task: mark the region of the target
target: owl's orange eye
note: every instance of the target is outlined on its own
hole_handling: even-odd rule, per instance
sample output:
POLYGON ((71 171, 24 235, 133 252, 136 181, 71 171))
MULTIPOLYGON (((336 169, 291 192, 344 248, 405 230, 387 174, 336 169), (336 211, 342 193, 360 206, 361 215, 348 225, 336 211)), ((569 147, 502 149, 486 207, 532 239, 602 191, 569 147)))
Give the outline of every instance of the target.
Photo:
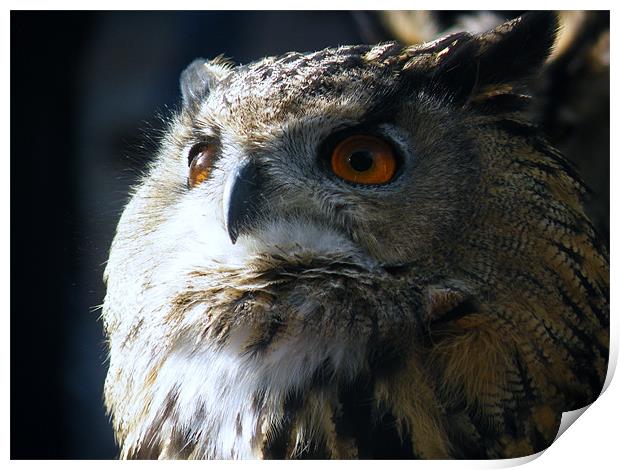
POLYGON ((344 180, 361 184, 381 184, 389 182, 396 172, 397 160, 391 146, 380 138, 370 135, 354 135, 345 139, 336 146, 331 155, 331 166, 334 173, 344 180))
POLYGON ((189 157, 190 161, 188 181, 190 188, 196 187, 206 180, 209 176, 212 168, 215 155, 215 149, 213 145, 205 144, 200 144, 191 149, 189 157))

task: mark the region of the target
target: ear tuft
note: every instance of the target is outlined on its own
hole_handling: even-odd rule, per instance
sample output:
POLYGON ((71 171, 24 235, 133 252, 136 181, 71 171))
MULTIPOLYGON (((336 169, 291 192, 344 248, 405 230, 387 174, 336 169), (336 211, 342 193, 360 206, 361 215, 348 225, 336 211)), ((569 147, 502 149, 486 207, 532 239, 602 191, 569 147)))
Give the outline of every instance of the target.
POLYGON ((180 79, 180 86, 182 97, 183 108, 195 108, 199 102, 208 96, 210 90, 214 88, 217 84, 230 70, 230 66, 219 58, 212 61, 207 61, 204 59, 195 59, 182 73, 180 79))
MULTIPOLYGON (((534 74, 543 64, 549 55, 554 44, 558 25, 556 13, 549 11, 527 13, 515 19, 502 24, 487 32, 475 35, 464 34, 437 53, 438 59, 433 71, 433 79, 443 83, 459 97, 465 100, 471 99, 481 91, 487 92, 494 89, 504 89, 534 74)), ((453 35, 444 39, 450 41, 453 35)))
POLYGON ((479 45, 479 81, 486 85, 514 82, 529 76, 536 72, 543 64, 550 53, 555 41, 558 28, 558 20, 556 14, 551 11, 539 11, 527 13, 515 19, 502 24, 488 32, 480 34, 475 37, 479 45))

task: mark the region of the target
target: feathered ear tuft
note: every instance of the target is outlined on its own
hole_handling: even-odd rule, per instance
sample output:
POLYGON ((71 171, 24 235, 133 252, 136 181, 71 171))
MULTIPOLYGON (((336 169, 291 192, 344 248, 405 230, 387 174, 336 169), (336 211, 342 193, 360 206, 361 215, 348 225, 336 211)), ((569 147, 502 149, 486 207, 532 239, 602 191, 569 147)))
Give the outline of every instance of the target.
POLYGON ((217 84, 230 70, 230 65, 226 63, 223 59, 219 58, 212 61, 207 61, 204 59, 195 59, 182 73, 180 79, 180 86, 182 97, 182 103, 184 108, 195 108, 199 102, 208 96, 210 90, 214 88, 217 84))
POLYGON ((440 42, 446 47, 437 53, 438 59, 433 70, 433 78, 447 86, 458 95, 468 98, 475 96, 478 92, 516 83, 532 75, 541 67, 548 56, 554 43, 558 26, 558 21, 555 12, 545 11, 528 13, 502 24, 487 32, 476 35, 460 34, 449 37, 440 42))
POLYGON ((479 35, 475 37, 479 45, 480 75, 479 79, 481 83, 488 84, 517 81, 534 73, 540 68, 549 55, 554 44, 558 27, 558 19, 553 11, 527 13, 511 21, 505 23, 488 32, 479 35))

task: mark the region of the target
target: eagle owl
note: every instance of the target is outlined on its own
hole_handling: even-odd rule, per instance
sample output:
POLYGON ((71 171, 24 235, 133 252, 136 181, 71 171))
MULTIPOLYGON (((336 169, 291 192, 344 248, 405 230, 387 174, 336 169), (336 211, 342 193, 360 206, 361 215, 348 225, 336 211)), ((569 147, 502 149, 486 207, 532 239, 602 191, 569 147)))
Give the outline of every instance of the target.
POLYGON ((181 75, 182 106, 172 118, 157 155, 134 192, 120 220, 105 274, 107 285, 103 316, 110 351, 105 396, 123 458, 494 458, 523 456, 545 449, 555 438, 562 412, 587 405, 599 395, 607 371, 609 306, 608 256, 581 205, 587 191, 572 168, 525 117, 529 98, 522 91, 548 55, 558 26, 553 13, 530 13, 482 34, 457 33, 430 43, 405 48, 396 43, 335 47, 312 53, 290 53, 237 67, 220 60, 193 62, 181 75))

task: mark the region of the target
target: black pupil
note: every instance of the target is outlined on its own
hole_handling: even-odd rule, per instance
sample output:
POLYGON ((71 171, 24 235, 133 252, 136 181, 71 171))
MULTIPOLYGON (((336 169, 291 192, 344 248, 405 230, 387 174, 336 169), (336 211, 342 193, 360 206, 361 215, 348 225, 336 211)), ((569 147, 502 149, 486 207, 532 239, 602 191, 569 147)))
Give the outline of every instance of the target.
POLYGON ((369 170, 373 165, 374 158, 372 153, 364 150, 360 150, 353 153, 349 156, 349 164, 355 171, 360 172, 364 172, 369 170))

